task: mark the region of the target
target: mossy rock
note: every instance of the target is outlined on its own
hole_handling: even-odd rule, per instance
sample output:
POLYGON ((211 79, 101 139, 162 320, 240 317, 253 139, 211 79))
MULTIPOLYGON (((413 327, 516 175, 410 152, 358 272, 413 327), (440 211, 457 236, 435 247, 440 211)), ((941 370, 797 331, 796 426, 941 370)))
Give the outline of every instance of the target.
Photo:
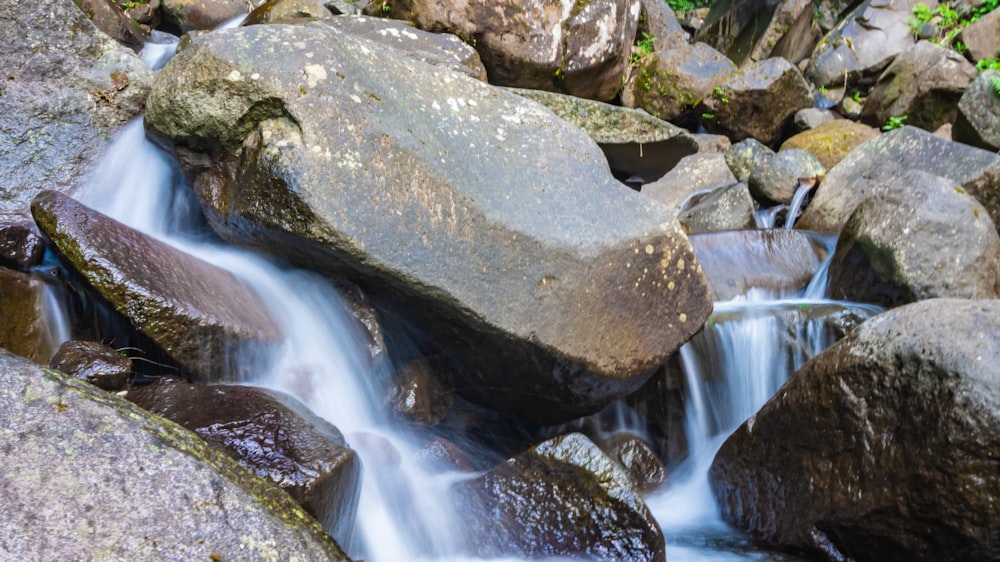
POLYGON ((800 149, 810 153, 820 161, 825 168, 829 169, 839 162, 857 146, 879 135, 879 131, 866 125, 845 119, 841 119, 822 123, 813 129, 801 132, 788 139, 781 145, 780 150, 793 149, 800 149))

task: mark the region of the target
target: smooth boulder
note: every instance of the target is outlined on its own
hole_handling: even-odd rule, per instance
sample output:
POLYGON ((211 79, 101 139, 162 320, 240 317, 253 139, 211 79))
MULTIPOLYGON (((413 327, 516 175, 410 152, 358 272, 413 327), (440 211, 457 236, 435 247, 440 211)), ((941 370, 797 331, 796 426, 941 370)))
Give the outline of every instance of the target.
POLYGON ((4 431, 0 432, 0 493, 3 498, 4 524, 0 530, 0 551, 10 560, 34 560, 42 553, 50 560, 120 559, 125 560, 255 560, 276 562, 295 559, 349 562, 348 558, 313 519, 286 494, 256 476, 185 429, 88 384, 0 351, 0 409, 4 414, 4 431))
POLYGON ((101 389, 109 391, 120 391, 126 388, 133 373, 132 360, 114 349, 98 342, 79 340, 70 340, 63 343, 49 361, 50 367, 78 379, 86 381, 101 389))
POLYGON ((31 208, 39 228, 53 243, 68 266, 81 273, 86 280, 139 330, 158 344, 197 380, 216 381, 254 368, 254 359, 279 337, 277 328, 256 295, 228 272, 124 225, 58 192, 45 190, 36 197, 31 208))
POLYGON ((893 560, 952 562, 1000 558, 1000 521, 996 516, 996 498, 1000 496, 1000 473, 995 464, 1000 455, 1000 379, 996 376, 1000 348, 994 344, 1000 333, 1000 301, 934 299, 895 309, 867 321, 800 369, 757 414, 749 418, 722 446, 711 468, 710 479, 725 518, 755 539, 771 545, 811 550, 830 559, 863 562, 893 560))
POLYGON ((466 397, 514 415, 560 421, 595 411, 634 389, 699 327, 711 308, 705 283, 692 249, 669 210, 621 185, 610 174, 602 151, 582 132, 539 105, 507 91, 400 56, 372 62, 373 44, 320 23, 291 26, 254 26, 205 36, 177 55, 158 77, 148 108, 146 127, 188 150, 195 187, 214 229, 227 239, 262 248, 307 267, 352 278, 384 307, 422 327, 420 331, 464 367, 455 389, 466 397), (280 46, 289 42, 307 45, 289 53, 280 46))

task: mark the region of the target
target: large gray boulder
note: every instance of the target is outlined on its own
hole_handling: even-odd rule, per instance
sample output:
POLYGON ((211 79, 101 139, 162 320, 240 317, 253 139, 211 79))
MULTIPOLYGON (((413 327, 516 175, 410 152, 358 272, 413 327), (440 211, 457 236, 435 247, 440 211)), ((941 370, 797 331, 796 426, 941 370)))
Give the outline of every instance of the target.
MULTIPOLYGON (((909 24, 913 16, 912 9, 921 0, 866 0, 822 39, 813 52, 805 72, 806 77, 817 86, 852 86, 862 82, 871 82, 887 67, 897 55, 911 48, 916 42, 909 24)), ((923 0, 933 9, 939 3, 935 0, 923 0)))
POLYGON ((370 3, 366 12, 414 22, 425 31, 451 33, 473 45, 479 52, 492 84, 562 92, 582 98, 610 101, 620 89, 636 35, 641 6, 639 0, 582 0, 575 2, 548 0, 502 0, 490 2, 468 2, 464 0, 377 0, 370 3))
POLYGON ((372 61, 373 44, 320 23, 291 26, 257 26, 207 35, 177 55, 159 75, 145 121, 151 130, 192 150, 213 151, 214 162, 193 153, 187 158, 197 191, 216 230, 230 240, 259 246, 310 268, 354 278, 371 295, 421 326, 422 331, 465 367, 456 389, 470 399, 519 415, 556 420, 591 412, 641 385, 650 369, 661 363, 700 326, 711 308, 699 264, 669 210, 614 181, 599 148, 582 132, 539 105, 506 91, 401 56, 372 61), (306 44, 307 49, 284 50, 285 42, 306 44))
POLYGON ((0 409, 4 414, 4 429, 0 434, 0 495, 3 499, 4 524, 0 530, 0 554, 10 560, 96 560, 259 560, 264 561, 309 560, 350 561, 319 525, 284 493, 210 447, 193 433, 86 383, 40 367, 0 350, 0 409))
POLYGON ((735 65, 723 54, 703 42, 676 46, 641 57, 636 68, 632 69, 622 91, 622 103, 627 107, 640 108, 660 119, 671 120, 684 115, 712 90, 736 70, 735 65))
POLYGON ((654 182, 643 185, 641 189, 642 194, 657 200, 674 210, 678 210, 692 195, 715 187, 733 184, 737 182, 726 161, 724 154, 717 152, 705 152, 684 157, 670 171, 654 182))
POLYGON ((698 152, 698 143, 687 131, 645 112, 572 96, 538 90, 511 89, 516 93, 545 105, 557 115, 585 131, 603 149, 611 169, 625 177, 634 176, 644 182, 654 181, 673 169, 681 159, 698 152))
POLYGON ((77 189, 107 145, 111 135, 141 112, 152 81, 153 74, 134 53, 97 29, 71 0, 54 0, 49 2, 0 2, 0 68, 4 69, 0 89, 0 182, 0 212, 27 214, 31 199, 42 189, 56 189, 72 193, 77 189))
POLYGON ((830 295, 835 298, 893 306, 935 297, 951 297, 977 299, 996 299, 1000 294, 1000 240, 993 222, 981 204, 955 185, 953 181, 918 171, 908 171, 900 174, 882 178, 880 189, 862 202, 850 217, 841 233, 829 273, 830 295))
POLYGON ((862 118, 874 127, 882 126, 891 117, 908 116, 907 124, 934 131, 943 125, 954 122, 957 112, 956 106, 968 86, 977 76, 976 68, 961 55, 951 49, 939 46, 929 41, 921 41, 897 56, 881 75, 863 106, 862 118))
POLYGON ((476 556, 516 555, 531 558, 571 556, 603 561, 665 562, 664 539, 659 526, 634 488, 625 470, 582 434, 572 433, 545 441, 495 467, 481 476, 458 483, 452 490, 464 512, 478 515, 465 528, 467 547, 476 556))
POLYGON ((747 420, 721 447, 709 475, 725 518, 755 539, 773 545, 809 549, 834 560, 881 561, 892 560, 956 562, 1000 559, 1000 521, 996 516, 996 498, 1000 496, 1000 475, 995 462, 1000 456, 1000 388, 996 367, 1000 362, 1000 301, 934 299, 902 307, 868 320, 799 370, 758 413, 747 420))
POLYGON ((953 129, 954 140, 994 152, 1000 151, 1000 95, 995 90, 993 80, 1000 80, 1000 73, 994 70, 987 70, 980 75, 963 94, 958 103, 958 112, 953 129))
POLYGON ((966 45, 969 58, 974 62, 996 58, 998 54, 997 38, 1000 34, 1000 10, 993 10, 959 32, 955 38, 955 42, 961 42, 966 45))
POLYGON ((859 146, 829 171, 796 226, 803 229, 833 233, 839 232, 859 203, 879 189, 882 179, 900 175, 909 170, 918 170, 949 179, 980 201, 989 213, 995 224, 1000 217, 1000 156, 986 151, 943 139, 921 129, 907 126, 879 136, 859 146))
POLYGON ((77 271, 141 332, 153 340, 196 379, 206 381, 232 378, 253 368, 255 357, 279 336, 277 330, 257 296, 228 272, 136 231, 58 192, 46 191, 37 196, 31 208, 39 228, 53 243, 69 266, 77 271))

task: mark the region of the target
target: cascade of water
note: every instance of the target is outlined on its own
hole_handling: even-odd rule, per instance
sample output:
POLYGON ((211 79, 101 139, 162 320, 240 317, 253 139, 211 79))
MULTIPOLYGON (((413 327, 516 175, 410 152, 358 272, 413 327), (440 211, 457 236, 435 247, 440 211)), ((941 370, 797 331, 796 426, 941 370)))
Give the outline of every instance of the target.
POLYGON ((809 192, 815 184, 813 183, 800 184, 796 191, 789 205, 784 224, 784 229, 792 229, 795 222, 801 213, 801 209, 809 192))

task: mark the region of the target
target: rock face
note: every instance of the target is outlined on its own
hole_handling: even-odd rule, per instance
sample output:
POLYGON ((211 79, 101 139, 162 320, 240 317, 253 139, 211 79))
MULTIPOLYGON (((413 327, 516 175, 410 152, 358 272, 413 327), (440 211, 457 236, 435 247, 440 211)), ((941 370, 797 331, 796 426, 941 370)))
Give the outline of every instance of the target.
POLYGON ((811 25, 814 9, 811 0, 756 0, 752 1, 724 0, 713 4, 704 24, 697 34, 698 40, 706 42, 724 53, 738 65, 761 61, 771 57, 783 57, 795 63, 808 56, 819 37, 818 28, 814 30, 811 25))
POLYGON ((97 291, 132 322, 136 328, 151 338, 198 380, 212 381, 237 373, 237 368, 252 368, 254 354, 277 337, 277 330, 257 297, 228 272, 166 245, 84 206, 60 192, 48 191, 38 195, 32 205, 32 211, 40 228, 52 241, 70 266, 80 272, 97 291))
POLYGON ((162 0, 161 9, 164 23, 174 27, 185 33, 194 30, 209 30, 230 19, 248 12, 264 4, 266 0, 200 0, 193 2, 189 0, 162 0))
POLYGON ((643 38, 645 33, 653 38, 654 51, 660 51, 685 45, 690 42, 690 35, 684 30, 670 6, 665 2, 657 0, 642 0, 642 9, 639 20, 638 37, 643 38))
POLYGON ((640 0, 504 0, 486 3, 449 0, 377 0, 369 5, 367 12, 412 21, 426 31, 451 33, 474 45, 479 52, 492 84, 562 92, 583 98, 609 102, 619 90, 636 35, 640 10, 640 0))
POLYGON ((933 131, 944 124, 954 122, 957 111, 956 106, 968 86, 977 76, 976 68, 963 57, 952 49, 942 47, 928 41, 920 41, 913 47, 900 54, 883 72, 863 107, 862 118, 874 126, 881 126, 891 117, 908 116, 907 124, 933 131))
POLYGON ((657 200, 675 210, 680 208, 683 203, 695 193, 723 185, 729 185, 737 182, 727 164, 723 154, 714 152, 696 154, 683 158, 672 170, 656 181, 642 186, 641 193, 657 200))
POLYGON ((626 177, 634 176, 645 182, 654 181, 670 171, 683 158, 698 152, 698 142, 685 130, 644 112, 571 96, 537 90, 511 89, 516 93, 545 105, 561 118, 584 130, 604 151, 611 169, 626 177))
POLYGON ((131 358, 121 355, 113 349, 98 342, 78 340, 71 340, 63 343, 49 361, 49 366, 71 376, 88 382, 104 390, 111 391, 119 391, 126 388, 133 371, 131 358))
POLYGON ((799 178, 811 178, 824 174, 826 170, 816 157, 802 149, 787 149, 779 152, 766 161, 764 165, 755 167, 749 178, 748 185, 752 194, 759 198, 779 203, 790 203, 799 185, 799 178))
POLYGON ((44 243, 36 227, 32 221, 17 214, 5 215, 0 213, 0 266, 11 267, 20 270, 25 270, 30 267, 41 263, 44 251, 44 243))
POLYGON ((797 223, 796 227, 821 232, 839 232, 859 203, 879 188, 880 179, 899 175, 909 170, 918 170, 949 179, 979 200, 988 211, 995 224, 1000 217, 1000 156, 989 152, 946 140, 920 129, 907 126, 882 135, 859 146, 838 164, 832 168, 818 188, 811 203, 797 223))
POLYGON ((995 58, 998 54, 998 47, 996 39, 1000 34, 1000 11, 993 10, 964 29, 954 39, 966 45, 970 59, 975 62, 982 60, 995 58))
POLYGON ((748 66, 732 75, 716 87, 704 98, 699 106, 706 127, 709 131, 725 134, 735 140, 754 138, 767 146, 776 143, 797 112, 804 108, 812 106, 813 98, 808 85, 797 68, 783 58, 771 58, 748 66))
POLYGON ((4 524, 0 530, 0 552, 11 559, 33 560, 41 553, 52 560, 86 560, 102 558, 129 560, 267 560, 349 560, 315 521, 282 492, 257 477, 186 430, 88 384, 42 368, 0 351, 0 408, 4 413, 4 430, 0 436, 0 494, 4 499, 4 524))
POLYGON ((579 556, 591 560, 665 562, 664 541, 660 528, 636 492, 623 469, 583 435, 574 433, 548 440, 497 466, 480 477, 460 483, 453 489, 461 504, 471 512, 484 515, 470 522, 467 530, 469 549, 477 556, 515 555, 535 558, 544 557, 579 556))
POLYGON ((680 223, 688 233, 701 233, 719 231, 749 229, 756 225, 756 204, 746 184, 742 183, 733 183, 698 193, 689 198, 680 209, 677 216, 680 223))
MULTIPOLYGON (((1000 73, 994 70, 988 70, 980 75, 970 86, 962 96, 958 104, 958 113, 953 130, 953 136, 954 140, 968 144, 994 152, 1000 151, 1000 98, 994 90, 992 80, 1000 80, 1000 73)), ((1000 11, 996 12, 1000 17, 1000 11)))
POLYGON ((641 108, 657 118, 669 120, 679 117, 688 111, 716 86, 721 83, 737 69, 726 56, 702 42, 690 45, 680 45, 642 57, 637 68, 633 70, 622 92, 622 104, 628 107, 641 108))
POLYGON ((658 365, 698 328, 711 307, 694 253, 668 210, 623 186, 610 176, 603 155, 586 135, 533 102, 459 74, 443 72, 401 56, 373 62, 370 43, 321 24, 258 26, 209 35, 178 54, 158 78, 145 123, 156 133, 196 149, 215 148, 215 163, 195 170, 195 186, 217 231, 225 238, 262 247, 309 267, 351 276, 371 295, 409 318, 465 368, 455 388, 469 399, 519 415, 564 419, 591 412, 642 384, 648 370, 658 365), (309 48, 288 53, 278 47, 287 41, 304 43, 309 48))
POLYGON ((0 39, 4 46, 0 54, 0 65, 4 74, 0 89, 0 166, 0 212, 27 214, 31 198, 43 188, 72 192, 86 175, 114 132, 141 112, 152 80, 152 73, 132 52, 98 30, 71 0, 55 0, 35 3, 0 2, 0 39))
POLYGON ((831 297, 891 306, 937 297, 992 299, 1000 295, 1000 240, 993 222, 981 204, 947 179, 917 171, 908 171, 899 175, 883 178, 880 189, 861 203, 850 217, 841 233, 830 269, 831 297))
POLYGON ((247 15, 241 26, 275 23, 288 23, 305 20, 318 19, 333 19, 333 13, 319 0, 268 0, 247 15))
POLYGON ((801 232, 791 230, 777 229, 716 232, 691 236, 691 242, 702 263, 711 287, 714 300, 718 301, 729 300, 753 288, 759 288, 778 295, 787 295, 804 289, 820 265, 820 255, 811 240, 801 232))
POLYGON ((142 28, 126 16, 122 9, 110 0, 74 0, 75 3, 99 29, 119 42, 137 52, 142 48, 143 43, 149 39, 149 32, 142 28))
POLYGON ((0 317, 3 321, 0 325, 0 347, 37 362, 45 363, 56 351, 48 331, 48 326, 42 306, 44 286, 41 282, 27 274, 0 267, 0 317))
MULTIPOLYGON (((909 23, 916 0, 866 0, 827 34, 816 47, 805 72, 810 81, 819 86, 833 86, 847 84, 854 85, 862 81, 871 81, 888 66, 895 56, 912 47, 915 42, 909 23)), ((923 3, 936 7, 937 1, 930 0, 923 3)))
POLYGON ((996 517, 996 499, 1000 494, 1000 474, 994 461, 1000 456, 1000 386, 995 367, 1000 361, 1000 348, 993 344, 1000 333, 1000 302, 934 299, 896 309, 868 321, 799 370, 765 406, 734 433, 720 449, 709 475, 726 519, 764 543, 820 550, 832 559, 942 561, 993 560, 1000 557, 1000 522, 996 517))
POLYGON ((866 125, 845 119, 839 119, 832 121, 824 122, 809 130, 798 134, 786 140, 781 146, 781 150, 797 148, 813 154, 825 168, 829 169, 840 162, 855 148, 861 144, 880 135, 879 131, 866 125))
POLYGON ((360 489, 361 462, 356 453, 348 447, 341 432, 328 422, 314 415, 291 397, 263 389, 246 386, 212 385, 196 385, 177 382, 151 385, 129 391, 125 398, 141 407, 193 431, 215 448, 224 452, 255 473, 283 489, 321 523, 342 546, 349 548, 360 489))

